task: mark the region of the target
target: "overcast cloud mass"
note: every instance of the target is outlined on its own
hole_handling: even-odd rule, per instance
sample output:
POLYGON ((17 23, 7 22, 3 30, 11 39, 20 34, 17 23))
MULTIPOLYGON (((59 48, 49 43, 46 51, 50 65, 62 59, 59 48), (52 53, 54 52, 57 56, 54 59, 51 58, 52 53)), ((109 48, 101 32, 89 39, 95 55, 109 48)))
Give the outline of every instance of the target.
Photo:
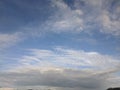
POLYGON ((116 87, 120 86, 120 0, 0 0, 0 87, 3 87, 7 90, 12 90, 12 88, 20 88, 23 90, 26 88, 50 88, 54 90, 105 90, 110 87, 116 87))

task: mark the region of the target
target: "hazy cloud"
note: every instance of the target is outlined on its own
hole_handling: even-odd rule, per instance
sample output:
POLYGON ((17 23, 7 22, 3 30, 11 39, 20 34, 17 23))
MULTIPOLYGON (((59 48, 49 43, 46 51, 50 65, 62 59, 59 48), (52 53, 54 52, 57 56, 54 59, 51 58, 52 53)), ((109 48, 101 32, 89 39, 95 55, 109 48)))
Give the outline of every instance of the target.
POLYGON ((10 46, 14 45, 22 40, 21 33, 17 33, 9 34, 2 34, 1 32, 0 37, 0 50, 4 48, 10 47, 10 46))
POLYGON ((0 84, 5 86, 8 85, 7 83, 17 86, 36 86, 40 85, 43 86, 60 87, 76 88, 93 89, 97 89, 105 87, 104 85, 106 81, 105 79, 102 79, 102 77, 92 76, 88 76, 92 73, 88 71, 75 70, 69 69, 58 69, 54 68, 50 70, 49 71, 49 67, 47 71, 42 71, 42 73, 40 69, 38 70, 32 70, 25 72, 14 72, 0 73, 0 80, 3 82, 0 84), (77 72, 78 74, 75 73, 77 72))

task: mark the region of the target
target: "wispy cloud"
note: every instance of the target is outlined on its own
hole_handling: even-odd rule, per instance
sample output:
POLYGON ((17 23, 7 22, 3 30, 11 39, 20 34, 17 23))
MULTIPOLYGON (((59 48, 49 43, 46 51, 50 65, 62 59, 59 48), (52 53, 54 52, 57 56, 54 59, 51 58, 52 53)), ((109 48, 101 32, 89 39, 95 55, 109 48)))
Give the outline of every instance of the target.
POLYGON ((113 67, 119 64, 119 60, 115 59, 115 58, 108 55, 103 55, 97 52, 86 52, 82 50, 74 50, 70 49, 56 48, 56 49, 52 51, 53 50, 44 50, 34 49, 30 49, 30 51, 28 55, 24 55, 20 60, 20 61, 23 65, 27 65, 29 66, 33 65, 34 67, 34 64, 40 66, 47 66, 45 65, 52 66, 52 65, 55 66, 77 68, 89 68, 91 67, 93 69, 102 69, 109 68, 113 66, 113 67), (105 66, 107 67, 104 67, 105 66))
MULTIPOLYGON (((106 8, 110 8, 113 7, 111 8, 115 10, 113 11, 114 10, 110 10, 106 9, 102 11, 101 20, 103 21, 101 21, 103 28, 104 29, 100 30, 106 33, 111 34, 118 36, 120 35, 120 29, 119 31, 120 27, 119 25, 120 21, 120 18, 118 10, 119 8, 119 12, 120 11, 119 7, 120 8, 117 4, 117 3, 116 1, 115 5, 112 6, 114 7, 110 6, 106 8)), ((110 2, 113 3, 115 2, 110 2)))
MULTIPOLYGON (((24 8, 22 7, 21 6, 22 2, 20 0, 19 2, 13 1, 11 2, 13 3, 19 7, 20 7, 21 11, 23 11, 22 10, 26 13, 24 14, 29 16, 27 17, 34 18, 33 22, 30 21, 28 24, 27 21, 25 25, 18 26, 21 28, 21 32, 22 31, 26 30, 27 32, 28 33, 32 35, 36 35, 38 36, 44 33, 51 32, 64 32, 79 33, 83 31, 84 32, 94 32, 94 30, 99 32, 106 33, 111 35, 118 36, 120 35, 119 25, 120 21, 119 12, 120 11, 119 2, 118 0, 114 1, 115 0, 108 1, 110 0, 103 1, 105 0, 93 0, 89 1, 83 0, 76 0, 70 5, 63 0, 58 0, 60 1, 55 0, 51 0, 48 5, 49 6, 46 6, 49 10, 49 13, 45 13, 45 17, 47 18, 42 21, 40 18, 40 16, 37 16, 38 18, 35 17, 36 14, 41 15, 44 9, 46 10, 45 6, 44 8, 40 9, 39 4, 43 3, 44 2, 39 3, 41 2, 36 3, 36 6, 32 6, 31 8, 31 3, 27 3, 27 2, 24 3, 25 11, 22 9, 24 8), (49 14, 48 16, 46 15, 49 14), (34 13, 31 13, 32 12, 34 13)), ((20 17, 25 21, 23 17, 18 15, 20 17)), ((15 10, 13 10, 13 13, 15 13, 15 10)), ((42 15, 41 17, 43 17, 42 15)), ((17 28, 18 30, 18 27, 17 28)))
POLYGON ((73 31, 77 32, 75 31, 79 32, 83 30, 83 20, 80 18, 83 14, 83 12, 79 9, 72 10, 63 0, 58 1, 56 0, 52 0, 52 6, 57 9, 55 9, 55 14, 52 16, 50 16, 50 21, 49 19, 46 23, 45 21, 46 26, 47 24, 49 28, 50 27, 52 31, 57 32, 65 32, 72 31, 73 33, 73 31))
POLYGON ((5 34, 1 33, 0 36, 0 50, 14 45, 22 40, 21 33, 17 33, 9 34, 5 34))
POLYGON ((46 26, 50 28, 50 31, 59 32, 72 32, 72 33, 84 31, 85 32, 94 32, 94 30, 99 31, 106 34, 106 33, 111 35, 118 36, 120 35, 119 28, 120 28, 119 25, 120 21, 119 18, 119 4, 116 3, 120 1, 115 1, 111 0, 111 1, 106 0, 108 1, 101 0, 97 1, 93 0, 89 2, 84 0, 80 1, 76 0, 72 5, 72 6, 69 5, 62 0, 58 1, 57 0, 53 0, 52 2, 52 6, 55 8, 55 12, 51 17, 50 15, 49 21, 48 19, 45 23, 45 27, 46 26), (112 4, 114 3, 114 5, 112 4), (114 12, 113 10, 114 8, 114 12), (112 6, 113 5, 113 8, 112 6))
MULTIPOLYGON (((90 1, 82 0, 76 0, 72 2, 75 2, 70 5, 63 0, 58 1, 56 0, 52 0, 49 7, 49 8, 54 10, 50 11, 54 13, 50 14, 41 24, 41 19, 39 22, 39 19, 33 22, 31 22, 25 25, 20 27, 21 31, 23 32, 25 31, 28 36, 40 36, 43 34, 50 32, 60 33, 61 32, 67 32, 76 33, 85 32, 89 33, 90 32, 94 32, 94 30, 98 32, 106 33, 111 35, 118 36, 120 35, 119 28, 120 28, 119 25, 120 21, 119 18, 119 1, 117 0, 116 1, 112 0, 111 1, 105 0, 107 1, 101 0, 94 0, 90 1)), ((40 14, 39 12, 40 10, 39 6, 34 7, 36 8, 31 8, 33 9, 31 10, 35 9, 36 12, 40 14)), ((22 3, 20 1, 19 4, 17 2, 13 2, 17 4, 18 5, 22 3)), ((27 4, 28 7, 31 7, 29 6, 31 5, 27 4)), ((25 10, 26 10, 28 9, 27 6, 25 10)), ((30 9, 28 10, 29 11, 30 9)))

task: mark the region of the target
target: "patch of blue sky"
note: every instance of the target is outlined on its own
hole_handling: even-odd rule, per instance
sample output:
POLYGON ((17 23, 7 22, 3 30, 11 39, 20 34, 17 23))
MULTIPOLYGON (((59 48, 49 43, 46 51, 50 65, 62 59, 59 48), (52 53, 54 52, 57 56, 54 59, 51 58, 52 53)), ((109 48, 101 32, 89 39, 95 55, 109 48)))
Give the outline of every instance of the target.
POLYGON ((98 33, 93 33, 93 35, 92 36, 88 34, 84 33, 75 34, 65 33, 55 34, 57 33, 48 33, 44 36, 32 38, 29 38, 20 43, 16 48, 19 47, 24 48, 22 49, 27 48, 42 48, 46 49, 53 48, 57 46, 61 46, 70 48, 88 51, 94 51, 106 54, 114 54, 115 56, 116 52, 116 47, 119 47, 119 40, 116 38, 110 36, 106 36, 106 34, 99 33, 97 32, 98 33))

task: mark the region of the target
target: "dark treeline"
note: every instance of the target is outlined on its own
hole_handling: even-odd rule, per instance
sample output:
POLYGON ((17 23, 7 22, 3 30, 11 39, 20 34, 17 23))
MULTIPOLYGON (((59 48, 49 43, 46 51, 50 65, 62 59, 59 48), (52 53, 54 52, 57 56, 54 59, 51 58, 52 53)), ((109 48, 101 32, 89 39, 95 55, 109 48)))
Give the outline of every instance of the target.
POLYGON ((120 90, 120 87, 115 87, 117 88, 109 88, 106 90, 120 90))

